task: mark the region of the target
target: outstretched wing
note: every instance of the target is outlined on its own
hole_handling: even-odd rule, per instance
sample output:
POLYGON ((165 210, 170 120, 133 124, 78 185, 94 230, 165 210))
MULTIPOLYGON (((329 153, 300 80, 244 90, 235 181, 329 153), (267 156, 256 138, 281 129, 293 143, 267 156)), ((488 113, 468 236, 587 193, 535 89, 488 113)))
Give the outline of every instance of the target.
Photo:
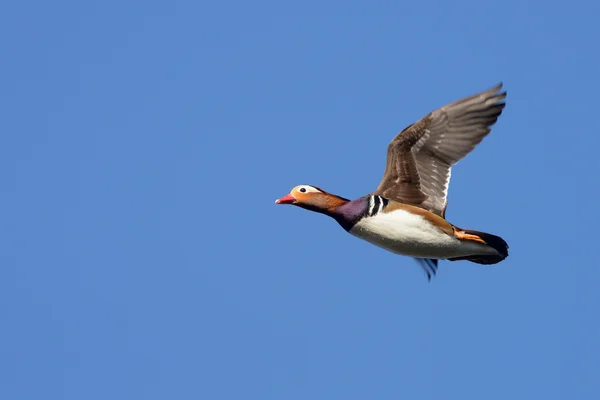
POLYGON ((502 83, 488 90, 449 104, 432 112, 417 122, 407 127, 394 138, 388 147, 386 168, 381 183, 373 193, 389 199, 418 206, 443 216, 446 208, 448 187, 451 174, 451 167, 468 154, 490 131, 492 126, 497 120, 505 106, 506 92, 500 92, 502 83))

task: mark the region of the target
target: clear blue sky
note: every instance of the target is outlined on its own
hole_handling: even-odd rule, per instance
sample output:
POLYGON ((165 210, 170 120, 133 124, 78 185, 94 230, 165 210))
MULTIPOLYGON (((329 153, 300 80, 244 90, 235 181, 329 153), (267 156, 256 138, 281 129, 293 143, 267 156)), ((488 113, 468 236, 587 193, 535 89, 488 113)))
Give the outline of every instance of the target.
POLYGON ((600 3, 594 2, 507 1, 391 2, 385 4, 246 2, 67 1, 6 2, 0 8, 0 132, 1 225, 0 312, 0 399, 52 399, 597 399, 600 386, 598 222, 598 144, 600 3), (496 266, 441 262, 438 276, 429 284, 413 259, 392 255, 346 234, 333 220, 303 210, 273 204, 296 184, 312 184, 351 199, 372 192, 382 176, 387 144, 398 131, 435 108, 503 81, 508 92, 507 108, 490 136, 453 171, 447 218, 456 225, 500 234, 511 244, 511 257, 496 266))

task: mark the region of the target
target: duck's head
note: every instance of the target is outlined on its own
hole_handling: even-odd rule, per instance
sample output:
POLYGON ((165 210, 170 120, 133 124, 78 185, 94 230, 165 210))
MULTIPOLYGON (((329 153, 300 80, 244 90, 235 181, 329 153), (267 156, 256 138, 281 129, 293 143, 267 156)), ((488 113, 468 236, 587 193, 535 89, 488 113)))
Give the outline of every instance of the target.
POLYGON ((349 201, 326 192, 314 186, 306 185, 300 185, 295 187, 285 196, 275 201, 276 204, 290 204, 314 211, 321 212, 331 212, 337 207, 349 201))

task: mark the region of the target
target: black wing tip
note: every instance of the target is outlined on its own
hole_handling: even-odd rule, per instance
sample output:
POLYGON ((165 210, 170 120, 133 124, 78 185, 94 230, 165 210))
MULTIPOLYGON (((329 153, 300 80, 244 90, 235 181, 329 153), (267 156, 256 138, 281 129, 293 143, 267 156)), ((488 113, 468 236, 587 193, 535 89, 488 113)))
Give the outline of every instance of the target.
POLYGON ((484 91, 484 93, 492 95, 489 97, 498 100, 496 101, 501 101, 505 99, 507 96, 507 91, 505 90, 500 91, 503 87, 503 83, 501 80, 500 82, 491 88, 486 91, 484 91))
POLYGON ((489 88, 486 92, 498 92, 502 89, 504 85, 503 81, 500 81, 493 86, 489 88))
POLYGON ((477 96, 487 105, 494 109, 500 114, 506 106, 506 102, 507 92, 506 90, 501 91, 503 83, 501 81, 500 83, 488 90, 482 92, 477 96))

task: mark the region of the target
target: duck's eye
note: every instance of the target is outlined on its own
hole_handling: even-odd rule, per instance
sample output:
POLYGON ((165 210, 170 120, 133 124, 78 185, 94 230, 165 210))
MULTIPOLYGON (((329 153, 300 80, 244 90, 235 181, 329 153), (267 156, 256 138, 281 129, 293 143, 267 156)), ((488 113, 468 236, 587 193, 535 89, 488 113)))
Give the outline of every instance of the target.
POLYGON ((303 187, 299 189, 300 192, 305 193, 306 192, 306 188, 303 187))

